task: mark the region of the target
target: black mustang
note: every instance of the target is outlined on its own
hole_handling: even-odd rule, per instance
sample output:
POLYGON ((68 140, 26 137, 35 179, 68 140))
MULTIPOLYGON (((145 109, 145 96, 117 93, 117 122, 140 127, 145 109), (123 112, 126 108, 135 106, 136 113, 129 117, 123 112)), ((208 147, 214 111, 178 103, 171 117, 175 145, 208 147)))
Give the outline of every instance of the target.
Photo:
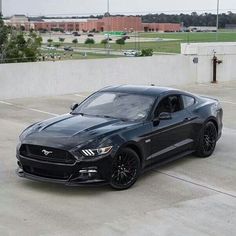
POLYGON ((71 105, 72 112, 29 126, 20 136, 20 143, 17 148, 18 167, 17 172, 19 176, 35 180, 73 185, 100 184, 108 183, 115 189, 126 189, 133 185, 141 173, 146 170, 192 153, 200 157, 207 157, 212 154, 222 131, 222 119, 223 111, 218 101, 211 98, 199 96, 173 89, 150 86, 117 86, 103 89, 93 94, 80 104, 71 105))

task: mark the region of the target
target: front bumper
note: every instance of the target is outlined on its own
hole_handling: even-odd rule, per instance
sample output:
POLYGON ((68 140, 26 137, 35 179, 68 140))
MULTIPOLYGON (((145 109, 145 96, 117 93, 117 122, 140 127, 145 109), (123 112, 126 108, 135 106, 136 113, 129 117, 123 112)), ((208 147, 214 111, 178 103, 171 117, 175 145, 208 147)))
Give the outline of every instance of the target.
POLYGON ((106 184, 110 182, 111 173, 112 159, 110 155, 108 156, 102 157, 95 160, 77 161, 73 164, 69 164, 55 163, 45 161, 41 161, 33 159, 19 155, 17 156, 18 162, 18 167, 16 171, 17 175, 20 177, 38 181, 45 182, 57 183, 72 186, 97 185, 102 185, 106 184))

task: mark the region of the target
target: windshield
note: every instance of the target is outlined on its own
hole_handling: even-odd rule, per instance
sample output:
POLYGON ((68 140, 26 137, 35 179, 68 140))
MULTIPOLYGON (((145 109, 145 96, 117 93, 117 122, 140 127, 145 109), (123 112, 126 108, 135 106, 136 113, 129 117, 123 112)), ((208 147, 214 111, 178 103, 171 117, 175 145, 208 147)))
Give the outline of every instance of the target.
POLYGON ((111 117, 119 119, 132 120, 139 120, 143 119, 147 117, 156 98, 149 96, 141 95, 124 93, 106 92, 100 92, 93 95, 80 105, 73 113, 82 113, 86 115, 91 115, 107 117, 111 117))

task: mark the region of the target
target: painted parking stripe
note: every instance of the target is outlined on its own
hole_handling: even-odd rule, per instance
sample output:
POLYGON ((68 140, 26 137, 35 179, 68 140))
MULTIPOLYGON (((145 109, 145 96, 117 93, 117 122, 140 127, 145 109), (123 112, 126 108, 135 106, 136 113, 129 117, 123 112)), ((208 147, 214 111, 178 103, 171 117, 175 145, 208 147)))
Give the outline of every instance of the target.
POLYGON ((33 111, 41 113, 48 114, 54 116, 58 116, 59 114, 49 112, 36 109, 30 108, 25 108, 31 111, 33 111))
POLYGON ((0 101, 0 104, 2 104, 6 105, 11 106, 22 109, 36 112, 46 114, 53 116, 59 116, 59 114, 49 112, 37 109, 24 107, 25 106, 15 105, 15 104, 3 101, 0 101))
POLYGON ((236 105, 236 103, 235 102, 227 101, 219 101, 222 103, 226 103, 234 105, 236 105))
POLYGON ((87 96, 82 95, 78 94, 74 94, 75 96, 80 97, 86 98, 87 96))
POLYGON ((0 101, 1 104, 9 105, 10 106, 14 106, 14 104, 3 101, 0 101))

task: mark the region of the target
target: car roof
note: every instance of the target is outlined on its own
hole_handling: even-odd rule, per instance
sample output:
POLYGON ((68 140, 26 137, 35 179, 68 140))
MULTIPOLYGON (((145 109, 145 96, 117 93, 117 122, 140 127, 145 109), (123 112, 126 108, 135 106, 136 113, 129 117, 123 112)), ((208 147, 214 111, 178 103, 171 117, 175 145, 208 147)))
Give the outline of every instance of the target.
POLYGON ((152 86, 148 86, 130 85, 122 85, 118 86, 110 86, 105 88, 99 91, 106 92, 115 92, 126 93, 130 93, 144 95, 154 96, 158 96, 161 94, 168 92, 175 92, 179 93, 180 91, 176 89, 166 87, 152 86))

